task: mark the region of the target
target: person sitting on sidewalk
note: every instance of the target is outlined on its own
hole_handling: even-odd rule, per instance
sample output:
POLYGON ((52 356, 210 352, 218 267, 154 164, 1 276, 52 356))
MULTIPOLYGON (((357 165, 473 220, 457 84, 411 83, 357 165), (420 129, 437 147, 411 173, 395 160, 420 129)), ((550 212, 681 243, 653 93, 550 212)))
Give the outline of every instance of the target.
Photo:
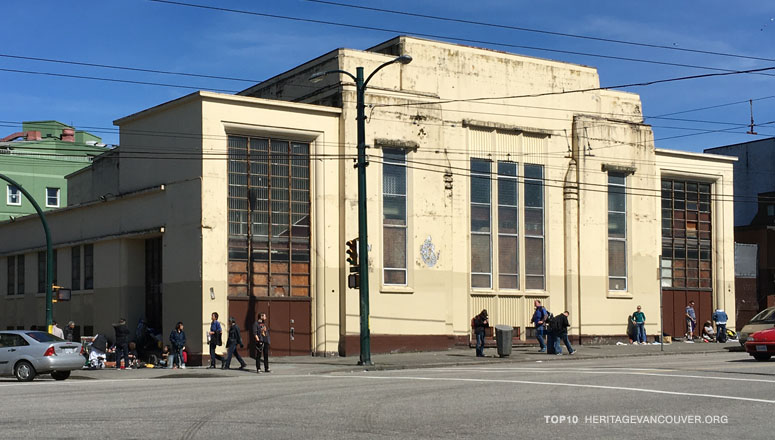
POLYGON ((705 343, 706 342, 715 342, 716 338, 716 334, 710 321, 706 321, 703 328, 702 333, 702 337, 705 343))

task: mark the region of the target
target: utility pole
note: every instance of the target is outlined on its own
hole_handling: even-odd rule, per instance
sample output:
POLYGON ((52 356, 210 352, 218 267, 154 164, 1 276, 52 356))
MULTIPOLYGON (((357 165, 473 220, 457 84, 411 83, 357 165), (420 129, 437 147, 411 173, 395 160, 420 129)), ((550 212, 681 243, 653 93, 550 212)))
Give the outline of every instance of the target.
POLYGON ((373 365, 371 359, 369 317, 368 242, 367 234, 366 169, 368 163, 366 159, 365 124, 365 90, 369 81, 378 71, 387 66, 394 63, 408 64, 413 59, 408 55, 402 55, 378 66, 364 81, 364 67, 356 67, 356 76, 344 70, 332 70, 313 74, 309 79, 313 82, 318 82, 325 76, 332 73, 345 74, 355 81, 357 96, 356 108, 357 118, 357 161, 356 166, 358 174, 358 228, 359 234, 358 239, 360 263, 359 267, 360 331, 360 356, 359 365, 373 365))
POLYGON ((42 223, 46 240, 46 252, 47 256, 46 261, 46 323, 49 334, 52 330, 53 318, 53 293, 52 289, 53 283, 53 251, 49 227, 45 216, 41 208, 35 200, 22 186, 12 179, 0 173, 0 179, 4 180, 18 189, 31 203, 35 209, 42 223))

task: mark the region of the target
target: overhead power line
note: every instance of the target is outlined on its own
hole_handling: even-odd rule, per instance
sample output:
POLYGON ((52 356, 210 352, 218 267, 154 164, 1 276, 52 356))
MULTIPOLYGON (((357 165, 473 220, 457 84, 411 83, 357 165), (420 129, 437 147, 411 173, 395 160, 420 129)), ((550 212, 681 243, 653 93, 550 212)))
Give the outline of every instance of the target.
POLYGON ((623 40, 576 34, 524 27, 491 23, 425 14, 371 7, 321 0, 302 0, 308 2, 355 9, 366 10, 405 16, 409 16, 434 20, 504 29, 578 39, 643 47, 663 49, 667 50, 735 58, 762 61, 775 62, 775 59, 771 58, 752 56, 740 54, 672 46, 639 42, 627 40, 623 40))
MULTIPOLYGON (((214 11, 250 15, 276 19, 325 25, 397 34, 403 34, 443 40, 447 40, 477 44, 549 52, 616 60, 689 68, 726 72, 732 71, 727 69, 705 66, 670 62, 638 58, 617 56, 586 52, 556 49, 499 42, 442 35, 379 27, 329 21, 316 19, 297 17, 220 7, 167 0, 147 0, 157 3, 214 11)), ((770 76, 774 75, 764 72, 750 72, 750 73, 770 76)))
POLYGON ((235 93, 238 91, 233 90, 221 89, 209 87, 180 85, 175 84, 151 82, 131 80, 79 75, 37 71, 33 71, 16 69, 0 68, 0 71, 15 73, 38 75, 46 76, 70 78, 122 83, 141 85, 146 85, 197 90, 209 90, 218 92, 235 93))

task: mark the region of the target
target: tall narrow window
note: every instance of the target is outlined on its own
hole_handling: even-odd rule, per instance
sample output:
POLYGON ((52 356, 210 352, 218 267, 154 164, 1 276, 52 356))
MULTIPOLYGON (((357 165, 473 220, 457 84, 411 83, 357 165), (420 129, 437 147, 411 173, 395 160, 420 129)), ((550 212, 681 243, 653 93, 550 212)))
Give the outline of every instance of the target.
POLYGON ((498 162, 498 269, 499 289, 519 289, 519 249, 518 230, 519 226, 518 213, 518 197, 517 164, 512 162, 498 162))
POLYGON ((25 294, 25 255, 23 254, 16 257, 17 275, 17 285, 16 294, 21 295, 25 294))
POLYGON ((627 291, 627 256, 626 201, 626 176, 622 173, 608 172, 608 259, 609 291, 627 291))
POLYGON ((59 207, 60 203, 60 189, 58 188, 46 187, 46 207, 59 207))
POLYGON ((9 184, 7 187, 7 205, 21 206, 21 193, 18 188, 14 186, 9 184))
POLYGON ((80 290, 81 272, 81 259, 80 246, 73 246, 71 249, 71 288, 73 291, 80 290))
POLYGON ((542 165, 524 164, 524 204, 525 264, 525 289, 541 290, 545 288, 544 221, 544 182, 542 165))
POLYGON ((42 293, 46 292, 46 251, 41 251, 37 253, 38 269, 38 293, 42 293))
POLYGON ((84 257, 84 289, 88 290, 93 289, 93 244, 86 244, 83 249, 84 257))
POLYGON ((7 260, 7 295, 15 295, 15 286, 16 288, 15 277, 16 271, 15 264, 16 256, 8 256, 6 260, 7 260))
POLYGON ((58 249, 54 249, 52 250, 53 258, 52 277, 52 281, 53 285, 57 285, 58 283, 58 279, 57 275, 58 271, 58 249))
POLYGON ((385 148, 383 153, 383 246, 384 284, 407 285, 407 260, 406 256, 407 238, 407 194, 406 155, 405 150, 385 148))
POLYGON ((471 215, 471 287, 476 288, 492 288, 492 252, 491 229, 491 168, 490 161, 481 159, 471 159, 470 183, 471 215))

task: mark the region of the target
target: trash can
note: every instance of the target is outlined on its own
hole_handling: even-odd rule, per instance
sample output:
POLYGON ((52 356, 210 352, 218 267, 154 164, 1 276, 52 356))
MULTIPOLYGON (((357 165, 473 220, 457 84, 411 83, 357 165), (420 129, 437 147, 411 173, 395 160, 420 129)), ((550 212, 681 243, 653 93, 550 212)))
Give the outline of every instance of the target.
POLYGON ((505 325, 495 325, 496 338, 497 352, 500 357, 505 357, 510 355, 512 351, 512 339, 513 327, 505 325))

